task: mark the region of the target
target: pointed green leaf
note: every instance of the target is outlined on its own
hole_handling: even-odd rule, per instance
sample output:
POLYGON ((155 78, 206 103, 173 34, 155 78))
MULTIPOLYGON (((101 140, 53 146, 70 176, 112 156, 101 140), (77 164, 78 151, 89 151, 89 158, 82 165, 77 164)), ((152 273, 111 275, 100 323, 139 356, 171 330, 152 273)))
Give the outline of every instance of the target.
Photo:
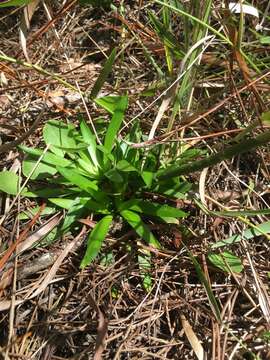
POLYGON ((137 172, 137 169, 127 161, 125 160, 121 160, 116 164, 116 168, 121 171, 126 172, 137 172))
POLYGON ((75 170, 68 168, 57 167, 57 169, 62 176, 66 179, 72 184, 78 186, 80 189, 85 191, 89 193, 93 196, 95 196, 97 191, 98 191, 98 188, 96 184, 85 177, 81 175, 78 174, 75 170))
POLYGON ((83 118, 80 123, 80 127, 83 138, 84 141, 89 145, 87 148, 89 154, 92 160, 94 165, 99 168, 99 164, 96 153, 97 149, 97 145, 95 136, 92 132, 87 124, 83 118))
POLYGON ((11 171, 4 171, 0 172, 0 191, 2 191, 6 193, 11 195, 15 195, 17 194, 19 189, 20 179, 18 175, 11 171))
POLYGON ((151 269, 151 255, 150 251, 146 250, 143 250, 138 256, 138 261, 140 273, 141 279, 142 277, 142 282, 144 289, 148 292, 150 291, 153 285, 153 281, 152 280, 150 271, 151 269))
POLYGON ((144 201, 139 199, 133 199, 123 203, 119 206, 119 211, 125 210, 126 209, 146 214, 147 215, 165 218, 181 218, 187 216, 187 215, 188 214, 181 210, 167 205, 163 205, 151 202, 144 201))
POLYGON ((230 273, 230 272, 239 273, 243 270, 243 266, 241 260, 231 252, 226 251, 219 254, 216 254, 212 253, 208 254, 208 258, 211 262, 211 263, 225 272, 230 273))
POLYGON ((31 156, 28 158, 33 158, 33 160, 38 160, 38 158, 42 156, 42 162, 49 165, 54 165, 54 166, 58 165, 63 167, 70 166, 72 164, 70 160, 68 160, 49 151, 48 152, 44 154, 43 150, 35 149, 31 148, 23 145, 19 146, 19 147, 22 151, 31 156))
POLYGON ((270 234, 270 221, 267 221, 258 225, 257 225, 253 228, 246 229, 242 234, 236 234, 225 239, 217 242, 212 245, 211 247, 212 249, 227 246, 239 242, 243 239, 248 240, 260 235, 266 234, 270 234))
POLYGON ((158 240, 157 240, 149 229, 147 225, 143 223, 143 222, 138 214, 129 210, 124 210, 120 212, 121 216, 125 219, 136 232, 139 236, 143 238, 146 242, 156 248, 161 248, 161 246, 158 240))
POLYGON ((58 155, 63 156, 64 152, 61 148, 72 149, 76 148, 76 142, 74 138, 74 125, 68 125, 61 121, 53 120, 49 120, 45 125, 43 129, 43 137, 46 144, 55 146, 50 149, 58 155))
POLYGON ((72 169, 66 168, 57 167, 57 169, 62 176, 72 185, 76 185, 77 186, 82 190, 86 191, 88 193, 97 201, 98 201, 102 202, 107 200, 107 197, 105 193, 98 188, 94 181, 92 181, 84 176, 79 174, 78 173, 77 171, 72 169))
POLYGON ((194 266, 199 279, 203 285, 206 291, 209 301, 217 320, 219 321, 221 320, 221 316, 218 304, 214 294, 212 290, 211 286, 208 281, 198 261, 197 260, 189 250, 188 251, 188 252, 194 266))
POLYGON ((121 97, 122 96, 103 96, 105 97, 100 97, 95 99, 95 102, 106 110, 110 113, 112 114, 114 113, 118 103, 120 101, 121 97))
POLYGON ((57 170, 55 166, 44 163, 41 161, 36 168, 37 161, 38 160, 32 157, 27 157, 23 162, 22 170, 24 175, 24 176, 28 177, 31 173, 34 168, 36 169, 34 171, 30 178, 31 179, 33 180, 38 179, 44 179, 56 174, 57 170))
POLYGON ((116 108, 109 125, 106 134, 104 143, 104 147, 110 152, 111 151, 116 137, 124 117, 124 113, 128 105, 128 98, 127 96, 122 96, 117 104, 116 108))
POLYGON ((116 169, 111 169, 104 174, 110 181, 117 183, 123 183, 124 180, 120 172, 116 169))
POLYGON ((149 171, 143 171, 141 175, 143 180, 148 188, 150 188, 152 184, 154 177, 154 173, 149 171))
POLYGON ((64 209, 68 209, 67 210, 71 208, 71 207, 74 202, 74 197, 73 199, 67 198, 49 198, 48 200, 52 203, 64 209))
MULTIPOLYGON (((40 206, 38 206, 33 208, 29 208, 26 210, 21 211, 18 217, 19 220, 24 220, 33 218, 33 216, 37 214, 40 210, 40 206)), ((50 207, 46 206, 46 207, 42 212, 40 215, 41 217, 44 216, 51 215, 56 213, 56 209, 54 207, 50 207)))
POLYGON ((83 268, 90 264, 96 257, 98 254, 101 248, 103 242, 109 230, 113 217, 110 215, 104 217, 96 224, 94 228, 91 232, 88 239, 87 245, 87 249, 83 259, 80 265, 81 268, 83 268))
POLYGON ((65 233, 69 230, 72 224, 78 219, 83 217, 83 213, 87 210, 86 209, 82 203, 81 204, 80 198, 76 198, 71 204, 69 209, 65 216, 63 224, 60 231, 64 234, 65 233))
POLYGON ((90 177, 91 178, 97 178, 99 173, 98 169, 91 163, 87 162, 80 158, 77 161, 78 165, 80 166, 83 171, 84 175, 86 175, 90 177))
POLYGON ((166 47, 173 51, 176 56, 180 59, 184 57, 184 55, 179 46, 178 47, 178 42, 173 33, 168 30, 168 26, 167 28, 152 12, 148 12, 150 20, 152 23, 157 34, 166 47))
POLYGON ((116 53, 116 48, 114 48, 105 63, 103 68, 100 73, 92 89, 90 96, 91 99, 95 99, 100 91, 104 83, 107 79, 112 69, 113 64, 115 59, 116 53))
MULTIPOLYGON (((101 203, 96 202, 92 200, 88 197, 82 196, 80 194, 80 202, 86 209, 96 213, 108 214, 109 210, 101 203)), ((74 197, 72 198, 49 198, 48 200, 52 203, 67 210, 71 208, 71 207, 74 202, 74 197)))

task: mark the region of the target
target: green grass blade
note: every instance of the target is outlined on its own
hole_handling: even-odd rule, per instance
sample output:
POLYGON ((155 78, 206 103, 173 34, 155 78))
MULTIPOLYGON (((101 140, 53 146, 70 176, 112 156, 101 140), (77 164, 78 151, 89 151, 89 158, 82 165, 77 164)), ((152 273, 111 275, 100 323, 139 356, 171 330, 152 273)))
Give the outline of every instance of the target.
POLYGON ((214 211, 210 210, 202 204, 199 200, 195 199, 194 200, 194 201, 198 206, 205 214, 214 216, 223 217, 244 217, 260 215, 266 215, 270 214, 270 209, 250 210, 244 210, 246 209, 241 210, 237 210, 229 211, 231 210, 218 211, 214 211))
POLYGON ((104 217, 95 225, 95 226, 93 230, 91 232, 88 239, 87 245, 87 249, 83 259, 80 265, 80 268, 84 268, 92 262, 97 256, 101 248, 103 242, 108 232, 113 219, 113 215, 108 215, 104 217))
POLYGON ((153 283, 151 275, 151 255, 150 251, 146 250, 143 250, 142 252, 138 254, 138 261, 140 274, 142 281, 143 286, 146 291, 149 292, 151 291, 153 284, 153 283))
POLYGON ((196 258, 194 257, 192 253, 188 250, 189 256, 192 261, 199 279, 203 285, 206 291, 210 304, 211 307, 217 320, 220 322, 221 322, 221 316, 219 307, 217 302, 210 285, 202 270, 200 265, 196 258))
POLYGON ((156 248, 161 248, 161 246, 157 239, 154 236, 147 226, 148 225, 144 224, 140 216, 134 212, 133 212, 129 210, 124 210, 120 212, 121 215, 129 224, 136 232, 139 236, 145 240, 149 245, 151 245, 156 248))
POLYGON ((151 12, 149 12, 148 15, 152 24, 153 24, 155 30, 157 34, 166 47, 167 47, 173 51, 178 57, 178 58, 182 58, 185 56, 184 55, 180 48, 177 44, 177 40, 175 37, 161 21, 151 12))
POLYGON ((86 210, 83 204, 81 203, 80 198, 76 198, 71 204, 65 216, 63 224, 60 230, 61 233, 63 234, 67 232, 70 228, 73 223, 78 219, 83 217, 83 214, 86 210))
POLYGON ((221 241, 216 242, 216 243, 211 246, 212 249, 218 248, 234 244, 241 241, 242 239, 249 240, 255 237, 256 236, 268 234, 270 233, 270 221, 268 221, 258 225, 254 225, 254 227, 247 229, 241 234, 236 234, 221 241))
POLYGON ((163 6, 165 6, 177 13, 186 17, 195 22, 196 22, 206 28, 211 32, 217 36, 221 39, 226 43, 232 46, 233 46, 232 42, 225 36, 207 23, 200 19, 184 11, 183 10, 159 0, 155 0, 153 1, 163 6))
POLYGON ((113 115, 106 133, 104 144, 105 149, 109 152, 111 152, 114 142, 122 122, 124 117, 125 110, 127 109, 128 103, 128 97, 126 96, 122 96, 117 104, 113 115))
POLYGON ((80 175, 74 170, 61 167, 57 167, 58 172, 67 180, 72 184, 76 185, 77 186, 82 190, 87 191, 85 192, 91 193, 94 191, 98 191, 98 187, 92 182, 85 177, 81 175, 80 175))
POLYGON ((97 149, 97 145, 95 136, 90 129, 84 119, 82 119, 80 123, 80 127, 81 133, 83 137, 84 142, 85 142, 89 145, 87 148, 89 154, 92 160, 94 165, 97 167, 99 167, 99 165, 96 153, 97 149))
POLYGON ((89 180, 89 179, 77 173, 75 170, 66 168, 58 167, 57 168, 57 169, 62 176, 72 185, 77 185, 80 189, 85 191, 91 195, 94 199, 98 201, 102 201, 105 200, 106 196, 104 192, 100 191, 100 190, 94 182, 89 180))
POLYGON ((116 48, 114 48, 106 61, 102 70, 92 89, 90 96, 91 99, 95 99, 97 96, 107 78, 110 73, 112 69, 113 64, 115 60, 116 52, 116 48))
MULTIPOLYGON (((57 166, 58 165, 62 167, 71 166, 72 162, 69 160, 55 154, 49 151, 47 153, 43 155, 42 160, 42 162, 51 165, 57 166)), ((42 157, 43 152, 42 150, 31 148, 20 144, 19 148, 25 153, 31 156, 31 157, 35 157, 38 159, 41 155, 42 157)))
POLYGON ((185 165, 175 166, 170 167, 166 169, 162 170, 157 174, 157 178, 160 180, 178 176, 183 175, 187 175, 193 172, 202 170, 207 167, 215 165, 234 156, 256 149, 256 148, 267 144, 270 140, 270 131, 268 131, 263 133, 252 139, 245 140, 239 143, 230 146, 221 151, 202 160, 196 161, 185 165))
POLYGON ((159 217, 169 217, 181 218, 187 216, 188 214, 181 210, 167 205, 163 205, 156 203, 149 202, 137 199, 133 199, 119 205, 120 211, 127 209, 128 210, 135 211, 141 213, 143 213, 147 215, 159 217))

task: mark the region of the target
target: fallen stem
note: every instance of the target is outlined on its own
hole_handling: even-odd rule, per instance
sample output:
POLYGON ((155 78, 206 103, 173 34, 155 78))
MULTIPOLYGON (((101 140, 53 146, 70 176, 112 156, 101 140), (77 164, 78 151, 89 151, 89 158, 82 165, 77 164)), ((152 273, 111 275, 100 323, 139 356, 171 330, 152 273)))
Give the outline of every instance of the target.
POLYGON ((235 156, 255 149, 259 147, 267 144, 270 140, 270 130, 261 134, 254 138, 246 140, 226 148, 222 151, 201 160, 190 163, 180 166, 173 166, 167 169, 161 171, 157 174, 157 178, 161 180, 170 177, 174 177, 182 175, 187 175, 193 172, 202 170, 207 167, 215 165, 223 161, 231 158, 235 156))

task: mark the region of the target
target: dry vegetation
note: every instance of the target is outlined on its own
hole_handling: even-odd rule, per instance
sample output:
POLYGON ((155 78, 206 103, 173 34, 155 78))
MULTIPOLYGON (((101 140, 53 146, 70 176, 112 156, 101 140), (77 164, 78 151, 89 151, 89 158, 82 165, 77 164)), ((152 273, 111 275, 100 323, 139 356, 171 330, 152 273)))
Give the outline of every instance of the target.
MULTIPOLYGON (((268 147, 264 146, 185 177, 193 186, 185 198, 171 203, 190 214, 179 226, 150 224, 163 249, 152 249, 151 268, 152 282, 150 292, 143 289, 137 251, 150 248, 132 232, 121 225, 111 231, 104 244, 104 252, 113 253, 115 261, 106 266, 98 259, 81 271, 80 263, 85 251, 85 238, 92 228, 86 225, 77 237, 70 234, 51 243, 40 240, 48 227, 53 228, 61 221, 62 211, 53 216, 32 216, 32 220, 19 218, 18 214, 36 205, 31 198, 0 195, 0 244, 1 248, 0 311, 0 356, 4 359, 158 359, 270 359, 269 235, 252 236, 226 248, 241 260, 244 269, 240 273, 226 272, 214 266, 207 257, 211 245, 234 234, 243 234, 244 229, 267 221, 270 216, 262 212, 247 218, 243 212, 234 217, 217 216, 213 211, 269 209, 270 160, 268 147), (210 295, 215 297, 220 313, 220 320, 210 295), (196 272, 196 259, 201 266, 196 272)), ((125 120, 127 124, 138 118, 147 138, 164 98, 159 96, 175 79, 181 66, 181 59, 173 58, 172 73, 167 69, 163 39, 154 29, 148 11, 162 19, 161 6, 150 1, 113 1, 117 11, 81 6, 75 1, 39 1, 31 19, 26 46, 19 39, 19 30, 23 25, 23 10, 19 8, 0 9, 0 157, 0 170, 12 169, 20 174, 22 155, 14 145, 16 139, 27 145, 42 148, 41 135, 43 125, 50 119, 64 120, 78 125, 78 114, 98 125, 98 119, 108 119, 106 114, 88 96, 112 48, 117 47, 117 57, 107 81, 102 85, 102 94, 129 94, 129 105, 125 120)), ((198 57, 187 80, 192 86, 191 92, 183 93, 178 82, 180 100, 175 98, 166 109, 156 131, 154 141, 169 144, 171 153, 182 143, 193 149, 203 149, 211 153, 222 150, 232 139, 253 123, 248 138, 267 130, 267 124, 257 120, 269 110, 269 45, 258 42, 253 16, 245 16, 242 48, 259 72, 217 36, 205 49, 199 48, 198 57), (176 112, 173 119, 173 106, 178 101, 176 112), (169 129, 175 132, 167 136, 169 129)), ((213 1, 209 23, 217 30, 224 25, 223 34, 233 41, 233 37, 240 29, 237 14, 230 22, 228 13, 221 9, 221 1, 213 1)), ((189 24, 189 35, 184 34, 186 24, 183 17, 171 11, 170 28, 179 44, 193 37, 194 24, 189 24)), ((268 1, 254 1, 266 28, 270 26, 267 10, 268 1)), ((179 1, 196 16, 198 5, 203 9, 210 1, 179 1)), ((189 44, 188 48, 201 39, 195 37, 189 44)), ((121 134, 129 132, 128 125, 121 134)))

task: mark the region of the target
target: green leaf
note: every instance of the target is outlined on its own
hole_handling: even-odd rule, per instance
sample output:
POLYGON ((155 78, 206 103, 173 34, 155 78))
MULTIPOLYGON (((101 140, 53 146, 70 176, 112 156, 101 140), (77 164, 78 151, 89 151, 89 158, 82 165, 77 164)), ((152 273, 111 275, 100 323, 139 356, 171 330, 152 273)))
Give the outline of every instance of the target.
POLYGON ((129 210, 124 210, 120 212, 121 216, 125 219, 141 238, 142 238, 149 244, 156 248, 161 248, 161 246, 159 242, 154 236, 147 226, 147 225, 143 223, 143 222, 138 214, 129 210))
POLYGON ((75 188, 66 189, 62 187, 52 187, 54 188, 47 186, 49 187, 33 189, 32 192, 37 196, 43 198, 51 198, 63 196, 77 195, 78 191, 79 193, 81 189, 75 188))
POLYGON ((161 21, 151 12, 148 13, 150 20, 151 21, 157 34, 166 47, 167 47, 176 55, 178 59, 180 59, 184 57, 184 55, 180 48, 179 48, 177 39, 175 37, 161 21))
POLYGON ((211 211, 211 215, 212 214, 216 216, 234 217, 241 216, 251 216, 262 215, 266 215, 270 214, 270 209, 262 209, 258 210, 246 210, 222 211, 211 211))
POLYGON ((126 172, 137 172, 137 169, 127 161, 125 160, 121 160, 116 164, 116 168, 121 171, 126 172))
POLYGON ((173 197, 178 199, 182 199, 184 198, 186 193, 191 190, 192 186, 190 183, 186 182, 174 182, 175 178, 173 179, 169 179, 165 181, 160 182, 154 191, 161 194, 173 197))
POLYGON ((79 159, 78 158, 77 163, 79 166, 80 167, 77 167, 78 172, 80 169, 80 173, 83 175, 89 176, 91 178, 97 179, 99 172, 97 168, 91 163, 85 161, 81 159, 79 159))
POLYGON ((81 118, 80 123, 80 127, 81 133, 83 137, 84 142, 88 143, 86 144, 91 144, 93 139, 94 135, 90 129, 86 122, 83 118, 81 118))
POLYGON ((261 121, 267 125, 269 125, 270 121, 270 111, 268 111, 261 114, 261 121))
POLYGON ((160 217, 165 223, 179 225, 179 220, 177 218, 173 217, 160 217))
MULTIPOLYGON (((92 200, 87 197, 80 195, 80 202, 86 209, 96 213, 108 214, 108 209, 101 203, 96 202, 92 200)), ((55 205, 65 209, 69 210, 74 202, 74 197, 72 198, 49 198, 48 200, 55 205)))
POLYGON ((88 239, 87 245, 87 249, 83 259, 80 265, 81 268, 85 268, 88 265, 95 259, 99 252, 101 248, 103 242, 109 230, 113 218, 112 214, 104 217, 96 224, 94 228, 91 232, 88 239))
POLYGON ((260 337, 264 339, 266 341, 270 341, 270 331, 264 331, 261 335, 260 337))
POLYGON ((7 1, 2 1, 0 4, 0 8, 3 7, 20 6, 29 4, 29 3, 34 0, 11 0, 7 1))
POLYGON ((194 266, 199 279, 203 285, 206 291, 209 301, 217 320, 220 321, 221 321, 221 316, 218 304, 211 287, 198 261, 197 260, 189 250, 188 249, 189 256, 191 259, 194 266))
POLYGON ((95 102, 106 110, 111 114, 113 114, 114 113, 117 106, 122 97, 123 96, 103 96, 105 97, 100 97, 95 99, 95 102))
POLYGON ((11 171, 3 171, 1 172, 0 173, 0 191, 2 191, 8 194, 13 195, 17 195, 19 189, 20 179, 18 175, 11 171))
POLYGON ((138 261, 140 272, 140 276, 141 276, 144 289, 148 292, 150 292, 152 288, 153 284, 150 271, 151 269, 151 254, 149 251, 145 250, 143 250, 141 254, 138 255, 138 261))
POLYGON ((258 225, 257 224, 255 228, 250 228, 245 230, 242 234, 237 234, 215 243, 211 246, 212 249, 217 248, 223 247, 229 245, 234 244, 241 241, 243 239, 248 240, 260 235, 266 234, 270 233, 270 221, 268 221, 258 225))
POLYGON ((91 195, 96 201, 100 202, 104 202, 108 201, 108 199, 105 193, 106 192, 101 191, 94 181, 92 181, 87 178, 86 177, 79 174, 74 170, 73 169, 57 167, 57 169, 64 178, 68 180, 71 184, 71 185, 75 185, 79 187, 80 189, 85 191, 91 195))
POLYGON ((62 234, 66 233, 70 228, 73 223, 78 219, 83 217, 83 214, 86 210, 85 206, 82 204, 80 199, 79 197, 75 199, 74 199, 72 203, 71 203, 67 213, 66 213, 63 224, 60 231, 61 231, 62 234))
POLYGON ((86 191, 94 197, 98 196, 97 195, 98 190, 99 190, 96 184, 85 177, 81 175, 78 174, 75 170, 67 168, 57 167, 57 169, 61 175, 71 183, 77 186, 82 190, 86 191))
POLYGON ((49 201, 57 206, 67 210, 71 208, 72 204, 74 203, 74 199, 64 198, 48 198, 49 201))
POLYGON ((95 99, 100 91, 104 83, 107 79, 112 69, 113 64, 115 60, 116 52, 116 48, 114 48, 106 61, 102 70, 92 89, 90 96, 91 99, 95 99))
MULTIPOLYGON (((24 220, 33 218, 33 216, 39 212, 40 208, 40 206, 35 207, 30 209, 29 207, 28 209, 21 212, 20 213, 18 217, 19 220, 24 220)), ((49 207, 47 206, 42 212, 40 215, 41 217, 44 216, 51 215, 56 213, 56 209, 53 207, 49 207)))
POLYGON ((80 127, 83 138, 84 141, 89 145, 87 148, 87 150, 92 160, 94 165, 99 168, 99 164, 96 153, 97 149, 96 139, 94 134, 93 134, 88 126, 84 120, 82 119, 80 123, 80 127))
POLYGON ((270 36, 260 36, 259 39, 260 43, 264 45, 266 45, 270 44, 270 36))
POLYGON ((124 180, 120 172, 116 169, 111 169, 104 174, 110 181, 117 183, 123 183, 124 180))
POLYGON ((104 147, 108 150, 107 151, 111 152, 113 145, 124 116, 124 113, 128 105, 128 98, 127 96, 122 96, 117 104, 116 108, 109 125, 106 134, 104 143, 104 147))
POLYGON ((109 251, 109 252, 103 255, 100 260, 100 265, 106 267, 106 268, 113 264, 115 261, 114 256, 112 251, 109 251))
POLYGON ((76 148, 76 142, 74 138, 74 125, 68 125, 63 122, 55 120, 49 120, 45 125, 43 129, 43 137, 46 145, 52 145, 55 147, 51 147, 51 151, 55 152, 58 155, 63 156, 64 152, 61 148, 69 149, 69 148, 73 149, 76 148))
POLYGON ((148 188, 150 188, 152 184, 154 177, 154 173, 149 171, 143 171, 141 175, 143 180, 148 188))
POLYGON ((174 218, 181 218, 187 216, 188 214, 181 210, 167 205, 163 205, 151 202, 144 201, 139 199, 133 199, 123 203, 119 206, 119 211, 125 210, 126 209, 152 216, 169 218, 173 217, 174 218))
POLYGON ((211 263, 225 272, 231 273, 229 272, 239 273, 243 270, 243 266, 240 259, 236 256, 230 252, 226 251, 225 252, 218 254, 216 254, 212 253, 208 254, 208 258, 211 262, 211 263))
POLYGON ((66 159, 61 156, 59 156, 49 151, 48 152, 44 154, 42 150, 31 148, 28 147, 20 144, 19 148, 25 153, 31 156, 29 157, 31 158, 35 158, 33 159, 38 160, 38 158, 42 156, 42 160, 41 161, 46 164, 55 166, 58 165, 63 167, 70 166, 72 165, 71 161, 66 159))
MULTIPOLYGON (((41 161, 37 166, 30 178, 31 179, 33 180, 38 179, 42 179, 47 178, 56 174, 57 170, 55 166, 44 163, 41 161)), ((22 170, 24 175, 24 176, 28 177, 36 165, 37 164, 37 160, 32 157, 27 157, 23 162, 22 170)))

